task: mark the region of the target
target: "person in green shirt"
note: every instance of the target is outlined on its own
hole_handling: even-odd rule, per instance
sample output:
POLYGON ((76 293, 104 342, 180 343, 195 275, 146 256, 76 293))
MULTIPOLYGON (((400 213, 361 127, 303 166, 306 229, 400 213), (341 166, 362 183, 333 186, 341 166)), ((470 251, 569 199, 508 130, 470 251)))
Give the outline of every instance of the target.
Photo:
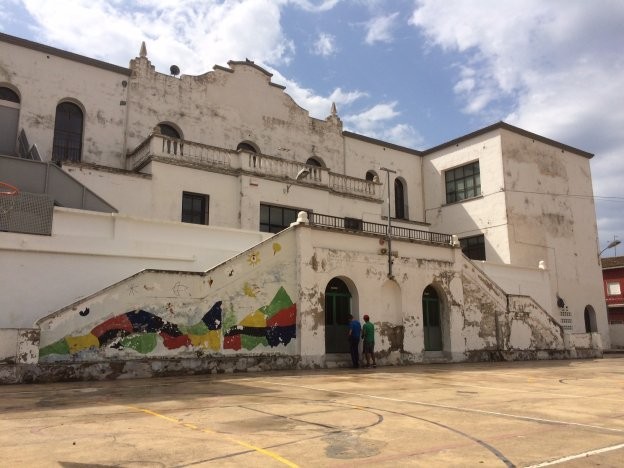
POLYGON ((363 318, 365 323, 362 327, 363 351, 364 356, 366 360, 366 368, 370 367, 370 363, 372 358, 372 367, 376 368, 376 364, 374 352, 374 325, 370 321, 369 315, 364 315, 363 318))

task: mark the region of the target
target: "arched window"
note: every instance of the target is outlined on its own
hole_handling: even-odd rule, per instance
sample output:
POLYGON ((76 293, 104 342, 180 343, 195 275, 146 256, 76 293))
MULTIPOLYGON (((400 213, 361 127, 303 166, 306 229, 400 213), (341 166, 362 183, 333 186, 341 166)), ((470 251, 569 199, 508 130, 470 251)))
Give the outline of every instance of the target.
POLYGON ((322 163, 317 159, 313 157, 307 159, 306 164, 312 166, 319 167, 323 167, 322 163))
POLYGON ((240 142, 237 147, 237 151, 245 151, 253 153, 259 153, 258 149, 252 144, 247 142, 240 142))
POLYGON ((397 177, 394 182, 395 208, 395 218, 400 219, 406 219, 407 215, 405 201, 405 190, 404 183, 397 177))
POLYGON ((160 129, 160 133, 165 136, 171 137, 172 138, 181 139, 181 136, 179 132, 172 126, 168 124, 163 123, 159 123, 158 125, 160 129))
POLYGON ((0 154, 13 155, 16 153, 16 145, 18 129, 20 102, 20 96, 14 91, 7 87, 0 87, 0 154))
POLYGON ((591 305, 587 305, 584 310, 584 314, 585 328, 586 333, 590 333, 597 332, 596 315, 594 310, 591 305))
POLYGON ((70 102, 61 102, 56 109, 53 146, 53 154, 52 159, 55 161, 62 161, 66 160, 73 161, 80 161, 81 157, 83 128, 83 112, 77 105, 70 102))
POLYGON ((379 180, 378 176, 375 172, 375 171, 370 170, 366 172, 366 174, 365 179, 368 181, 373 181, 378 182, 379 180))

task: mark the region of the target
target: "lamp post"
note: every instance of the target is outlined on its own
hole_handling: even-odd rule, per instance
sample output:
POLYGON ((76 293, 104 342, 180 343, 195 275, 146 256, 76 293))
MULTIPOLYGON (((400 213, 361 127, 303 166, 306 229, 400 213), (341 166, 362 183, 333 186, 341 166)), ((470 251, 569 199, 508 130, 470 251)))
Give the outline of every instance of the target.
POLYGON ((384 167, 380 167, 380 170, 387 172, 387 192, 388 198, 387 229, 388 256, 388 278, 393 280, 392 266, 393 262, 392 257, 391 234, 391 202, 390 179, 390 173, 396 174, 396 171, 384 167))
POLYGON ((615 239, 607 245, 604 249, 600 251, 599 256, 600 257, 603 252, 611 248, 613 248, 620 244, 622 242, 619 240, 615 239))

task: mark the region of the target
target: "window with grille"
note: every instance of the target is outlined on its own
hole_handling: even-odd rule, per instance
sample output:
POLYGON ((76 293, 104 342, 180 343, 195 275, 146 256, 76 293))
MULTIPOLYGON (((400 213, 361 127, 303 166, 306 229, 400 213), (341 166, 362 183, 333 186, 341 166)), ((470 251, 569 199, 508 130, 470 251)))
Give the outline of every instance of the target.
POLYGON ((70 102, 63 102, 56 107, 56 111, 53 144, 53 161, 80 161, 81 157, 83 128, 83 112, 77 105, 70 102))
POLYGON ((446 195, 446 202, 451 203, 476 197, 481 194, 480 173, 479 162, 478 161, 449 170, 445 171, 446 195))
POLYGON ((181 221, 183 222, 206 225, 209 224, 209 196, 202 194, 186 192, 183 192, 181 221))

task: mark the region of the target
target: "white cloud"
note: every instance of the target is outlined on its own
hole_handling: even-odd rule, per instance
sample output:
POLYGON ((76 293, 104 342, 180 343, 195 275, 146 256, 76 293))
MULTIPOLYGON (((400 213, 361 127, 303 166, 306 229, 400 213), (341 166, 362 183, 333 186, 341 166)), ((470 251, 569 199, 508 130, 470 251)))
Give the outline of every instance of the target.
POLYGON ((397 102, 389 102, 375 105, 360 113, 347 115, 343 118, 346 128, 358 133, 385 141, 409 147, 415 147, 423 143, 423 137, 411 126, 403 123, 392 123, 396 118, 400 116, 400 112, 396 110, 397 102))
MULTIPOLYGON (((592 162, 594 192, 598 195, 624 197, 620 176, 624 171, 624 159, 620 156, 624 143, 624 99, 624 56, 621 51, 624 40, 624 2, 601 0, 590 2, 579 0, 510 0, 506 1, 482 0, 478 2, 420 0, 410 22, 422 30, 429 42, 429 46, 460 53, 459 72, 454 90, 465 102, 464 111, 490 121, 493 114, 510 123, 596 154, 592 162)), ((597 199, 599 227, 603 241, 615 235, 624 235, 623 202, 603 202, 597 199)))
POLYGON ((313 47, 313 53, 317 55, 326 56, 332 55, 336 52, 335 37, 329 34, 325 33, 321 33, 318 38, 313 47))
POLYGON ((366 43, 371 45, 377 42, 384 42, 388 43, 393 41, 392 31, 399 13, 394 13, 389 15, 376 17, 371 20, 366 24, 367 32, 365 40, 366 43))
POLYGON ((356 101, 368 95, 360 91, 344 91, 340 88, 335 88, 329 96, 322 96, 317 94, 312 90, 304 87, 295 81, 285 77, 277 70, 267 67, 268 70, 273 74, 272 81, 280 84, 286 86, 285 92, 291 96, 300 106, 309 111, 311 116, 320 119, 324 119, 330 115, 332 103, 336 104, 339 116, 341 112, 341 107, 347 107, 356 101))
POLYGON ((361 129, 371 128, 375 126, 380 122, 391 119, 399 115, 399 112, 395 110, 396 102, 392 102, 390 103, 378 104, 361 113, 353 115, 346 116, 344 120, 353 124, 358 128, 361 129))
POLYGON ((210 70, 214 64, 224 64, 230 59, 239 60, 249 57, 259 62, 275 64, 287 63, 294 52, 294 44, 285 37, 280 26, 280 3, 269 0, 251 0, 222 2, 214 0, 142 0, 131 3, 112 0, 23 0, 24 5, 36 22, 39 40, 89 56, 93 56, 126 66, 129 58, 137 55, 142 40, 146 40, 148 56, 158 69, 166 72, 172 63, 179 65, 183 73, 198 74, 210 70))
POLYGON ((321 0, 317 3, 307 0, 290 0, 290 4, 291 3, 307 11, 316 12, 322 12, 330 10, 336 6, 341 0, 321 0))

